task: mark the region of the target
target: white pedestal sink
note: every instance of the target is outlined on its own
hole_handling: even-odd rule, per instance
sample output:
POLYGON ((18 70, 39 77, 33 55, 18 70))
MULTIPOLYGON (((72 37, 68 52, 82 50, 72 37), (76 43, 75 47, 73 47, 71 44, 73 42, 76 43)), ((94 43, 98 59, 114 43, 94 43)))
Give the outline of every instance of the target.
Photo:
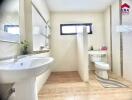
POLYGON ((15 85, 14 84, 15 90, 15 100, 38 100, 37 92, 36 87, 36 77, 44 72, 48 69, 49 65, 49 64, 53 62, 53 58, 49 57, 38 57, 29 56, 22 58, 15 62, 12 60, 4 61, 0 62, 0 83, 4 84, 7 83, 14 83, 15 85))

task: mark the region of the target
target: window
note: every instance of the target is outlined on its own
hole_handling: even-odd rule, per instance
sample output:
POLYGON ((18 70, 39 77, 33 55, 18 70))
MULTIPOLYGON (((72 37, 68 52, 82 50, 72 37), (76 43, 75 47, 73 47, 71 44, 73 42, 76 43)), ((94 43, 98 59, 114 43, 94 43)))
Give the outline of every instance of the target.
POLYGON ((76 35, 78 33, 83 32, 83 27, 86 26, 87 28, 87 32, 88 34, 92 34, 92 24, 90 23, 85 23, 83 24, 60 24, 60 34, 63 35, 76 35))
POLYGON ((20 34, 19 27, 19 25, 4 25, 4 31, 12 34, 20 34))

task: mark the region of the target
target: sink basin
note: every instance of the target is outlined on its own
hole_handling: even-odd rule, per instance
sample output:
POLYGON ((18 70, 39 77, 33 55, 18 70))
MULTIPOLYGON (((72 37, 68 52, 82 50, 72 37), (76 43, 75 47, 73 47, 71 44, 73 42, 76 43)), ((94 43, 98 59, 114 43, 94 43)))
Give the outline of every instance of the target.
POLYGON ((30 56, 26 56, 26 57, 19 59, 15 60, 15 62, 11 59, 12 60, 1 61, 0 64, 0 84, 10 83, 14 83, 16 85, 14 85, 16 93, 15 91, 15 95, 16 94, 15 100, 38 100, 38 98, 36 88, 36 77, 43 73, 48 69, 49 65, 49 64, 53 62, 53 58, 51 57, 38 57, 30 56))
POLYGON ((52 62, 53 60, 53 58, 49 57, 34 57, 28 56, 30 57, 25 57, 15 62, 13 60, 11 61, 6 61, 0 62, 0 83, 13 83, 23 80, 27 79, 31 77, 35 77, 39 75, 45 71, 47 70, 48 66, 48 64, 52 62))

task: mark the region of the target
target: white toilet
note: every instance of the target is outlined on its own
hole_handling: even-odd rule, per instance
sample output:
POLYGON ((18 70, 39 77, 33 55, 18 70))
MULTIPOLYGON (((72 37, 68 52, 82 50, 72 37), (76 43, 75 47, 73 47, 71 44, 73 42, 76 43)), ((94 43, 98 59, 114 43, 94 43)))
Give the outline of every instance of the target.
POLYGON ((95 62, 96 73, 99 77, 104 79, 108 79, 108 70, 110 70, 109 64, 108 64, 104 62, 95 62))
POLYGON ((90 52, 90 57, 91 63, 92 61, 95 65, 95 71, 97 76, 104 79, 108 79, 108 70, 110 70, 110 68, 109 64, 105 63, 106 61, 107 63, 107 52, 103 51, 93 51, 95 52, 90 52))

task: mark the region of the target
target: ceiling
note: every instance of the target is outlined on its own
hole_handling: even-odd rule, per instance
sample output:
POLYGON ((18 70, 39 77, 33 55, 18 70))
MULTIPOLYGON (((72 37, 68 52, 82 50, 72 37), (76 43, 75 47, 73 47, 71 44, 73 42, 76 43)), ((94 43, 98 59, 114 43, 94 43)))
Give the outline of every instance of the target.
POLYGON ((89 12, 87 11, 91 12, 95 11, 96 12, 106 10, 104 9, 114 1, 116 0, 46 0, 48 6, 51 12, 81 12, 79 11, 84 12, 89 12))

